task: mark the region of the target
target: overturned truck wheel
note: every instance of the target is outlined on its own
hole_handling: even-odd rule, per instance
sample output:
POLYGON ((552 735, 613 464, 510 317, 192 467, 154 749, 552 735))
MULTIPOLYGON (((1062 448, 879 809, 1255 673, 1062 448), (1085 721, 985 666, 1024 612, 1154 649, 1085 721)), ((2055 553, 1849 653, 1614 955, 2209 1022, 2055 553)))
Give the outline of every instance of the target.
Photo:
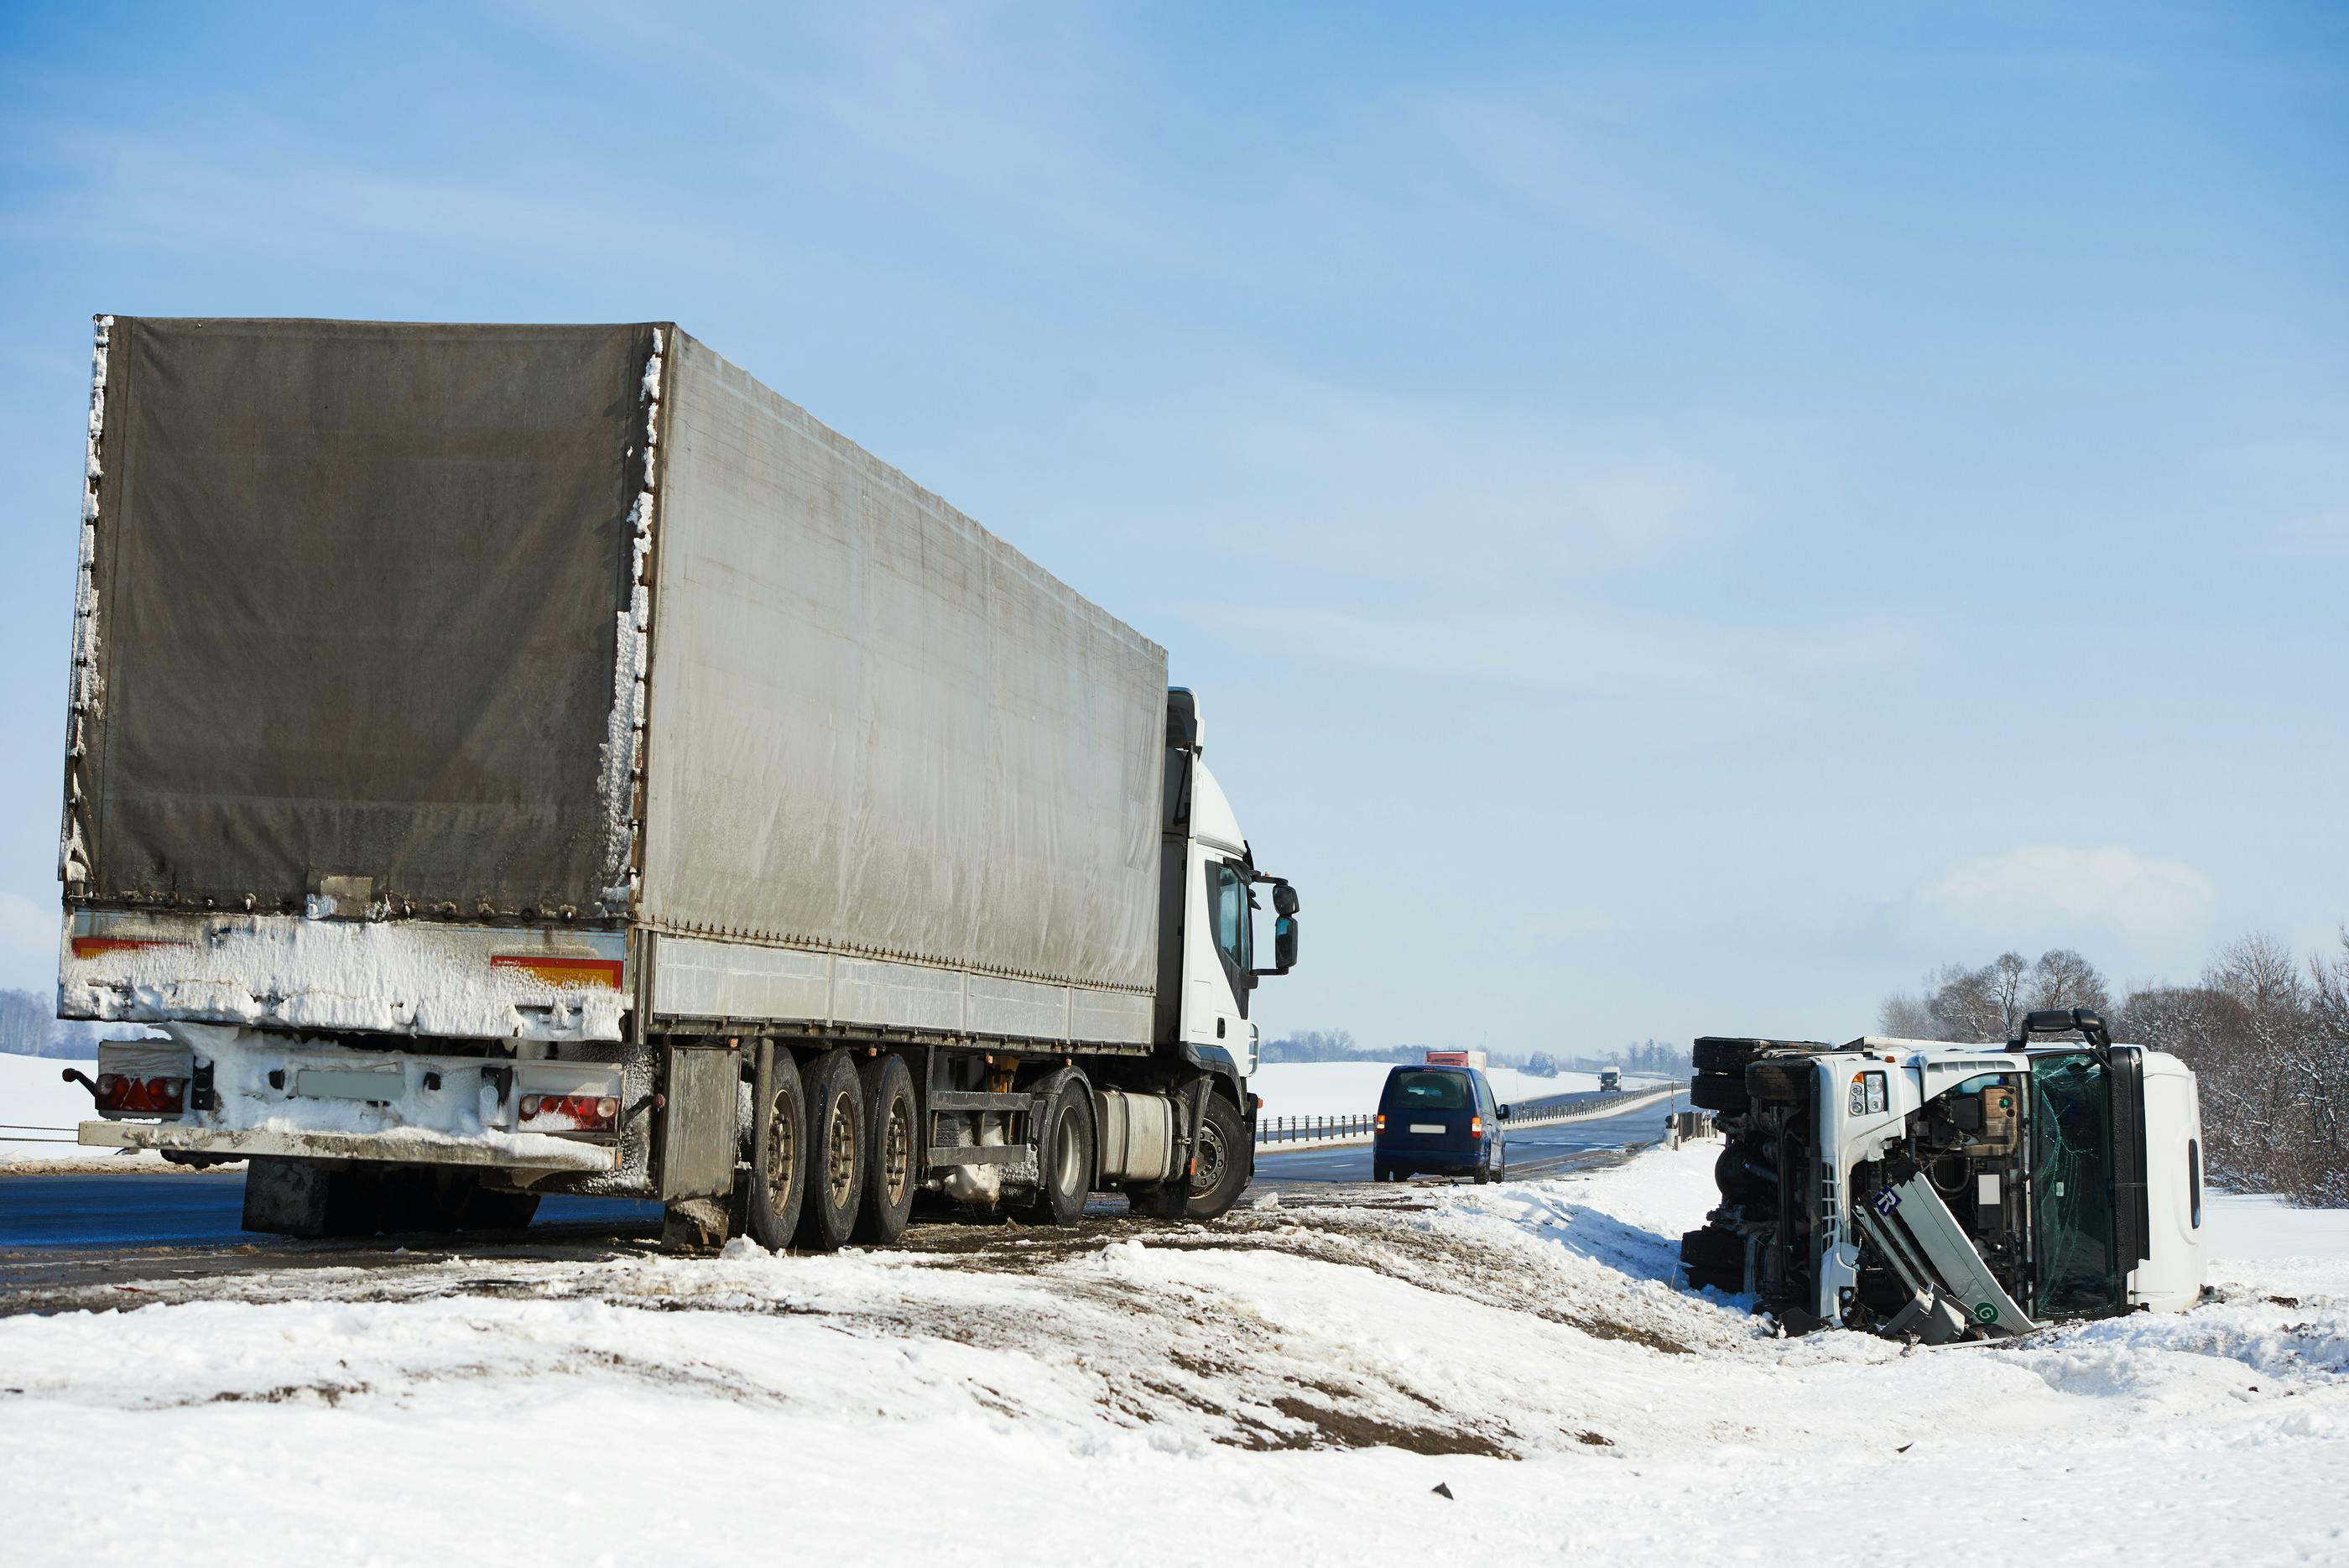
POLYGON ((1681 1254, 1690 1289, 1715 1288, 1732 1294, 1744 1289, 1745 1247, 1744 1239, 1734 1232, 1710 1226, 1683 1233, 1681 1254))

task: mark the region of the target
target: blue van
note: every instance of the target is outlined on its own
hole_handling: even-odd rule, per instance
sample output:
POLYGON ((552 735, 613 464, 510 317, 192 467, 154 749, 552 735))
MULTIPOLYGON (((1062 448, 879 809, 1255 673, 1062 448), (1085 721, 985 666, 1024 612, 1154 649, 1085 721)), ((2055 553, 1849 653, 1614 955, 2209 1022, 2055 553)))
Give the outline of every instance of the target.
POLYGON ((1469 1176, 1482 1184, 1505 1178, 1506 1169, 1503 1112, 1484 1073, 1471 1065, 1400 1065, 1392 1070, 1383 1087, 1374 1127, 1372 1152, 1373 1179, 1383 1182, 1423 1175, 1469 1176))

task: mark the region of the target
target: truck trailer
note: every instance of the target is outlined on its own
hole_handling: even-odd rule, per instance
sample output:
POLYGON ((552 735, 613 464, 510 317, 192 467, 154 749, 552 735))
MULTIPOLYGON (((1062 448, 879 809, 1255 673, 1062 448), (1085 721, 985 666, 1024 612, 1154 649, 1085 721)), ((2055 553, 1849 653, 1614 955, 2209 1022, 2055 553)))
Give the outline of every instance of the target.
POLYGON ((705 1245, 740 1228, 771 1247, 895 1239, 918 1196, 1071 1222, 1094 1191, 1123 1190, 1143 1213, 1210 1217, 1226 1210, 1252 1174, 1256 985, 1297 961, 1296 891, 1262 869, 1206 762, 1200 703, 1167 682, 1166 653, 965 515, 669 324, 524 326, 98 317, 64 777, 59 1016, 153 1027, 102 1048, 81 1143, 246 1162, 245 1228, 302 1235, 519 1224, 547 1192, 659 1199, 675 1242, 705 1245), (1257 963, 1259 891, 1271 904, 1273 962, 1257 963))
POLYGON ((2027 1014, 2015 1040, 1984 1046, 1863 1036, 1845 1045, 1724 1036, 1695 1041, 1692 1101, 1715 1114, 1726 1144, 1714 1170, 1721 1200, 1704 1227, 1683 1235, 1682 1252, 1690 1285, 1747 1294, 1791 1333, 1840 1326, 1930 1344, 2016 1336, 2052 1323, 2147 1310, 2184 1311, 2199 1301, 2206 1275, 2200 1128, 2195 1075, 2170 1054, 2115 1042, 2093 1011, 2047 1011, 2027 1014))

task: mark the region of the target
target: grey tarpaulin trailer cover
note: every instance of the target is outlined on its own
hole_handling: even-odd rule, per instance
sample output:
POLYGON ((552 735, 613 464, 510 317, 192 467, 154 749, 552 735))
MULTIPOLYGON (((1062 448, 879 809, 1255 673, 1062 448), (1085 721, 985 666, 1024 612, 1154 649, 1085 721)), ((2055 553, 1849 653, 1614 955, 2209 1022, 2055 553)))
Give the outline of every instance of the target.
MULTIPOLYGON (((1147 1043, 1155 972, 1166 673, 1165 653, 953 508, 669 325, 518 327, 114 317, 101 319, 61 862, 71 920, 61 1006, 81 1015, 303 1023, 277 996, 316 963, 373 964, 351 984, 398 989, 401 965, 316 934, 263 980, 201 971, 201 953, 160 961, 152 918, 207 911, 233 943, 237 918, 364 911, 378 927, 541 930, 552 950, 624 932, 637 1016, 842 1021, 1008 1037, 1147 1043)), ((618 1035, 615 1015, 523 1010, 522 1033, 618 1035)), ((393 1020, 468 1015, 460 999, 422 1015, 415 998, 367 997, 393 1020)))

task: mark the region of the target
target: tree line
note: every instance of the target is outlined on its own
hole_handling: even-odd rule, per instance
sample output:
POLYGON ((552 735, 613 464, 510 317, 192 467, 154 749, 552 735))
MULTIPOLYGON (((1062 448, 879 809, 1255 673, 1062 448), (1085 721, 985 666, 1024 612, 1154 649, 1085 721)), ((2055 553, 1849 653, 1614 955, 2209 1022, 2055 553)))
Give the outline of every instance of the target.
POLYGON ((2116 1000, 2106 979, 2074 949, 2054 949, 2031 961, 2012 950, 1978 968, 1951 963, 1928 976, 1922 990, 1888 997, 1880 1009, 1879 1026, 1889 1036, 1975 1043, 2013 1038, 2024 1012, 2044 1008, 2091 1007, 2106 1018, 2115 1039, 2169 1051, 2198 1074, 2207 1165, 2213 1182, 2236 1190, 2277 1192, 2306 1206, 2349 1207, 2349 929, 2337 950, 2302 956, 2269 935, 2249 935, 2219 950, 2195 983, 2140 986, 2116 1000))
POLYGON ((98 1043, 109 1033, 99 1025, 57 1020, 54 996, 20 989, 0 990, 0 1053, 74 1060, 95 1060, 98 1043))
MULTIPOLYGON (((1630 1072, 1686 1077, 1690 1072, 1688 1046, 1650 1039, 1628 1044, 1620 1051, 1601 1055, 1560 1056, 1547 1050, 1526 1053, 1487 1051, 1490 1065, 1513 1067, 1537 1077, 1554 1077, 1563 1071, 1593 1072, 1610 1065, 1630 1072)), ((1421 1062, 1428 1050, 1452 1048, 1423 1044, 1405 1044, 1389 1047, 1360 1047, 1349 1030, 1301 1030, 1261 1044, 1259 1060, 1267 1063, 1363 1061, 1407 1064, 1421 1062)))

